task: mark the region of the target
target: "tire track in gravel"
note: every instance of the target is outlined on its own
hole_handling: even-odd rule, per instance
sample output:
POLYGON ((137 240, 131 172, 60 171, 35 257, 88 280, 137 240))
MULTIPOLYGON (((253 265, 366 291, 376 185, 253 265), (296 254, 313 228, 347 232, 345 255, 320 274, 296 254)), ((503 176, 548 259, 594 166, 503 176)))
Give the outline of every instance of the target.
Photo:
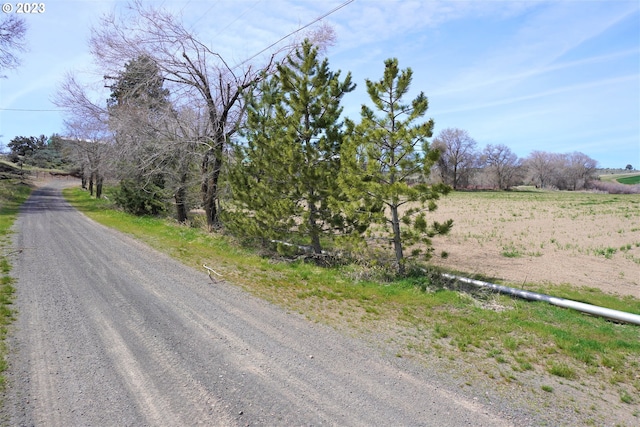
POLYGON ((226 283, 211 284, 206 274, 186 267, 128 237, 97 224, 75 211, 61 197, 57 183, 36 190, 24 207, 16 226, 18 233, 14 246, 26 248, 15 263, 18 317, 9 343, 13 349, 9 357, 8 386, 1 418, 6 425, 78 426, 83 425, 404 425, 510 425, 511 421, 437 383, 429 372, 409 362, 381 355, 376 349, 258 299, 226 283))

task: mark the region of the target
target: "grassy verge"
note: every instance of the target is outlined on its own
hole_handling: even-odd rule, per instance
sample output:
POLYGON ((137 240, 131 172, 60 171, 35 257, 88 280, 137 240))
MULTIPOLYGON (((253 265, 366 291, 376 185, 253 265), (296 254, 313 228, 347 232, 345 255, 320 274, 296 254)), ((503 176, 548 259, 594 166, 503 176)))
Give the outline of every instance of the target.
POLYGON ((14 320, 14 311, 11 306, 15 290, 13 286, 14 279, 9 274, 11 270, 11 265, 8 258, 8 253, 11 243, 11 228, 17 216, 20 206, 28 197, 31 191, 31 187, 12 180, 2 180, 0 183, 0 252, 1 250, 0 259, 0 388, 4 386, 5 377, 1 375, 6 369, 6 356, 7 350, 5 341, 8 325, 14 320))
MULTIPOLYGON (((238 247, 224 237, 156 218, 138 218, 109 209, 108 202, 90 199, 87 193, 76 189, 67 189, 64 194, 72 204, 98 222, 130 234, 187 264, 200 269, 206 263, 224 276, 225 280, 240 286, 255 294, 316 321, 378 340, 398 357, 421 359, 434 358, 461 363, 477 378, 504 384, 515 383, 532 374, 590 388, 594 385, 621 397, 617 403, 632 406, 640 402, 640 327, 619 324, 541 303, 526 302, 495 294, 441 286, 426 277, 415 277, 384 284, 368 279, 370 273, 356 265, 325 269, 301 262, 275 262, 238 247)), ((629 297, 622 298, 590 288, 548 285, 538 286, 535 290, 588 303, 640 314, 640 300, 629 297)), ((541 387, 545 394, 553 394, 554 387, 547 383, 541 387)))

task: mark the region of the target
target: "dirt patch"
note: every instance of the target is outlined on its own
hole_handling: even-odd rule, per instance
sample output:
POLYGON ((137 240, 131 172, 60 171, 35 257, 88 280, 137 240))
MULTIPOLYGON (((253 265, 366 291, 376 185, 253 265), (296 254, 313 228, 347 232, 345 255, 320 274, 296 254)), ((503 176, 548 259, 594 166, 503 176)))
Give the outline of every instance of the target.
POLYGON ((35 171, 30 173, 28 179, 30 183, 36 187, 42 187, 52 182, 62 183, 64 187, 69 186, 80 185, 80 178, 75 177, 68 173, 60 173, 44 171, 35 171))
POLYGON ((489 193, 455 193, 440 200, 437 211, 430 215, 435 220, 454 219, 454 227, 449 235, 434 239, 436 253, 432 263, 472 274, 476 273, 503 280, 512 284, 543 283, 566 284, 598 288, 606 292, 640 297, 640 197, 636 195, 617 195, 563 192, 515 192, 489 193), (446 259, 440 255, 446 251, 446 259))

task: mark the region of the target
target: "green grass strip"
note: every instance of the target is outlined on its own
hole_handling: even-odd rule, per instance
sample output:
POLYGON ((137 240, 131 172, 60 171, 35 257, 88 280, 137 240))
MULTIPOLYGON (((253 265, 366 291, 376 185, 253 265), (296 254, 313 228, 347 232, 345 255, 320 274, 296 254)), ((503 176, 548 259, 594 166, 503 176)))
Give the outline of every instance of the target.
POLYGON ((29 186, 17 181, 11 180, 0 180, 0 250, 3 252, 0 255, 0 389, 4 388, 5 382, 5 378, 2 373, 7 369, 6 355, 8 350, 5 340, 8 332, 8 328, 14 319, 15 314, 12 306, 15 289, 13 285, 15 280, 10 276, 11 266, 7 253, 10 249, 11 245, 11 229, 17 217, 20 207, 28 197, 31 192, 31 188, 29 186))
POLYGON ((636 175, 634 176, 619 178, 616 181, 622 184, 632 185, 639 184, 640 182, 640 175, 636 175))

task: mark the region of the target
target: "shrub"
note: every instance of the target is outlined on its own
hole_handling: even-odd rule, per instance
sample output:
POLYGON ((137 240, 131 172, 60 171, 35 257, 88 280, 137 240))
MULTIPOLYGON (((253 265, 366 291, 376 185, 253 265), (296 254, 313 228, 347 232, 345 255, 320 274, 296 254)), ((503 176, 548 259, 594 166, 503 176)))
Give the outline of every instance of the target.
POLYGON ((588 187, 588 188, 593 190, 605 192, 609 194, 640 194, 640 184, 636 185, 630 185, 622 184, 615 182, 594 181, 590 181, 588 187))
POLYGON ((165 196, 162 179, 156 179, 151 182, 144 185, 130 179, 126 179, 121 181, 119 186, 114 195, 115 203, 127 212, 136 215, 151 215, 156 216, 165 210, 164 203, 165 196))
POLYGON ((576 379, 577 375, 574 369, 567 364, 563 363, 552 363, 548 370, 550 374, 557 376, 568 379, 576 379))

